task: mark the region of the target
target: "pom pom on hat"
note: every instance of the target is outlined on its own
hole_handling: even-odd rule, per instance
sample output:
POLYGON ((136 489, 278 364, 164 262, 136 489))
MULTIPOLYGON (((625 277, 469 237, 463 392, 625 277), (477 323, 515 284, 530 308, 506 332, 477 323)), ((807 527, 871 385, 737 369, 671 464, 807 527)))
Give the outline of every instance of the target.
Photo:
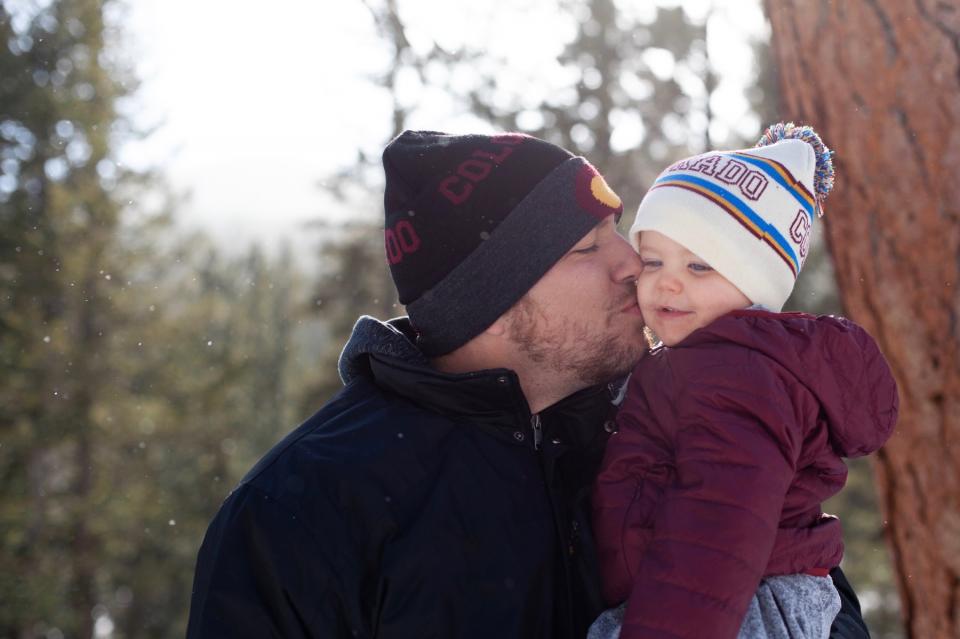
POLYGON ((785 123, 781 122, 768 126, 755 146, 760 148, 787 139, 797 139, 810 144, 814 151, 816 159, 816 166, 814 174, 814 191, 817 204, 818 217, 823 217, 823 210, 822 203, 834 186, 834 169, 832 161, 833 151, 827 147, 812 127, 806 125, 798 126, 791 122, 785 123))

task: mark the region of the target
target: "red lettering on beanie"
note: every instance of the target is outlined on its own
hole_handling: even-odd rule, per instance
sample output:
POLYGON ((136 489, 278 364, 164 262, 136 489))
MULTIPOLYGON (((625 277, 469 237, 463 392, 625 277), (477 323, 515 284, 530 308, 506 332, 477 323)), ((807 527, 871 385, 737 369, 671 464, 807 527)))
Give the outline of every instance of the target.
POLYGON ((421 246, 421 241, 412 224, 407 220, 400 220, 391 228, 385 230, 385 237, 384 237, 387 260, 390 265, 398 264, 403 260, 405 255, 409 255, 415 253, 421 246))
POLYGON ((385 250, 388 263, 392 265, 402 261, 403 257, 395 232, 391 229, 386 229, 384 234, 385 250))
POLYGON ((457 174, 473 182, 478 182, 486 178, 494 167, 493 162, 474 159, 468 159, 457 166, 457 174))
POLYGON ((505 134, 491 137, 490 141, 498 146, 494 152, 481 149, 474 150, 467 159, 460 163, 455 170, 455 174, 448 176, 441 181, 438 187, 438 193, 455 205, 460 205, 467 201, 473 193, 474 185, 480 183, 488 177, 494 167, 499 165, 514 152, 516 146, 526 141, 528 137, 521 134, 505 134))
POLYGON ((799 245, 800 262, 802 267, 809 250, 811 224, 807 214, 803 209, 799 209, 791 225, 790 230, 791 239, 799 245))
POLYGON ((437 191, 454 204, 457 205, 464 203, 469 197, 473 190, 473 185, 468 182, 463 181, 460 177, 453 175, 442 180, 437 191))

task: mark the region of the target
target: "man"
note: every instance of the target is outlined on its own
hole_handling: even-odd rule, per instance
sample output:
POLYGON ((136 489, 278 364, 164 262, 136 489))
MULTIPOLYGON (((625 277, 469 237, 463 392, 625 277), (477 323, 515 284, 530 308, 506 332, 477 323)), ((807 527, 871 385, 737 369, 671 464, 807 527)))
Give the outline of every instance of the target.
MULTIPOLYGON (((520 134, 458 136, 409 130, 390 143, 384 153, 387 260, 401 300, 410 315, 387 323, 361 317, 340 359, 344 390, 267 454, 232 493, 209 528, 198 561, 187 637, 374 637, 581 638, 602 608, 590 530, 588 495, 610 429, 616 383, 644 352, 643 321, 635 301, 634 283, 642 265, 615 229, 623 205, 589 162, 551 144, 520 134)), ((844 619, 859 627, 859 612, 851 608, 844 619)))

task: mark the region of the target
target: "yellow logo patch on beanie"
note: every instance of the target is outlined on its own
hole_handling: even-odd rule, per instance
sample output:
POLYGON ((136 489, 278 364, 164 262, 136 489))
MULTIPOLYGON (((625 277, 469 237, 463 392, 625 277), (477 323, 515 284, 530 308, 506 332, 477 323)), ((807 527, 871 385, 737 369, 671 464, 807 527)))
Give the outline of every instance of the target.
POLYGON ((602 176, 593 166, 585 162, 578 172, 575 181, 576 200, 583 210, 601 220, 608 215, 614 214, 618 221, 624 207, 620 197, 611 189, 602 176))
POLYGON ((618 195, 612 190, 601 175, 597 174, 592 179, 590 185, 591 192, 595 198, 607 206, 615 209, 622 206, 622 202, 618 195))

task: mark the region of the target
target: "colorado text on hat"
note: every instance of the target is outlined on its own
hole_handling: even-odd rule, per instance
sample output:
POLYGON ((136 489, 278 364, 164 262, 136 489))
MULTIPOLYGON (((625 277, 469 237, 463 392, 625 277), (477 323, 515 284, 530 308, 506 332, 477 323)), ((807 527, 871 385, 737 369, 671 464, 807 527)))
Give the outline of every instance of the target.
POLYGON ((438 192, 452 203, 458 205, 467 201, 473 192, 475 185, 488 177, 494 167, 500 165, 506 158, 512 154, 516 146, 521 144, 529 138, 520 134, 505 134, 491 137, 490 141, 496 145, 497 153, 478 149, 472 152, 470 157, 459 164, 454 173, 441 181, 438 188, 438 192))
MULTIPOLYGON (((742 194, 749 199, 756 202, 764 192, 769 182, 768 177, 756 169, 751 168, 743 162, 725 154, 713 153, 682 160, 668 167, 664 172, 689 171, 704 174, 728 185, 737 186, 742 194)), ((811 224, 810 214, 803 209, 799 209, 789 227, 790 238, 798 247, 799 258, 795 265, 787 258, 788 265, 795 274, 802 267, 809 251, 811 224)), ((799 196, 794 190, 790 190, 802 203, 813 198, 800 182, 790 174, 792 184, 803 192, 799 196)), ((776 162, 778 167, 789 175, 785 167, 776 162)))
POLYGON ((414 227, 409 221, 404 219, 399 221, 391 228, 385 229, 385 233, 384 237, 387 259, 388 263, 392 265, 401 262, 405 254, 411 254, 417 251, 421 245, 421 241, 414 227))
MULTIPOLYGON (((514 152, 515 148, 530 138, 521 134, 502 134, 488 139, 495 145, 491 151, 478 149, 473 151, 467 159, 458 164, 453 174, 446 177, 439 183, 438 192, 455 205, 462 204, 468 200, 473 191, 475 185, 488 177, 494 167, 499 165, 514 152)), ((421 246, 421 240, 411 222, 402 218, 390 228, 385 229, 385 244, 387 261, 391 266, 400 263, 405 256, 416 252, 421 246)))
POLYGON ((683 160, 670 166, 666 172, 684 170, 698 172, 711 177, 728 185, 736 185, 744 196, 751 200, 757 200, 764 192, 769 182, 768 178, 760 171, 749 167, 744 163, 731 157, 720 154, 712 154, 683 160))

